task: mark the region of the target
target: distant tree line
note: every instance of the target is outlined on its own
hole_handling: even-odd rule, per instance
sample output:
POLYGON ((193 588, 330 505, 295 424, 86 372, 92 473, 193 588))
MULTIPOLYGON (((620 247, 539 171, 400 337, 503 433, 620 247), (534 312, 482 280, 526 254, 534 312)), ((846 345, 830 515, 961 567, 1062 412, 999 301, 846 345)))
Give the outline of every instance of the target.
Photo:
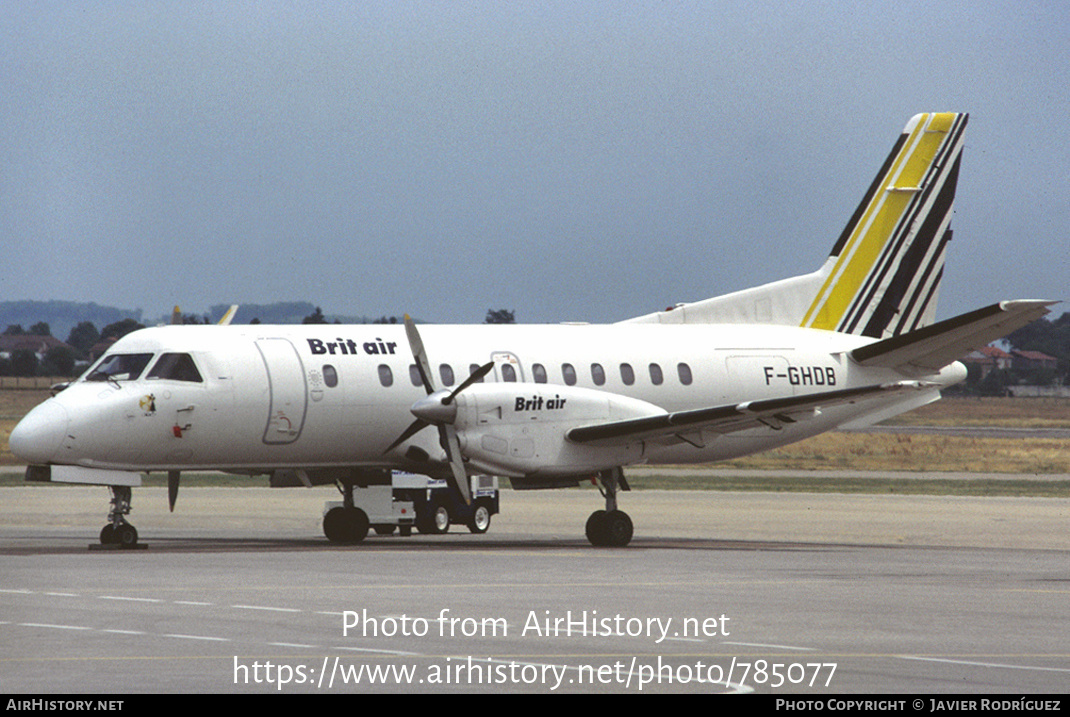
POLYGON ((98 327, 104 326, 130 318, 143 323, 150 323, 143 318, 141 309, 125 309, 100 305, 93 302, 50 301, 17 300, 19 301, 0 301, 0 328, 12 325, 29 326, 38 322, 45 322, 51 327, 52 335, 60 339, 68 334, 73 327, 84 321, 90 321, 98 327))
POLYGON ((497 309, 498 310, 490 309, 487 312, 484 323, 489 324, 512 324, 516 323, 515 316, 515 310, 497 309))
MULTIPOLYGON (((120 338, 130 332, 145 326, 131 317, 109 324, 99 331, 91 321, 81 322, 72 328, 65 342, 50 346, 41 357, 36 350, 29 348, 16 349, 7 356, 0 355, 0 376, 30 377, 35 376, 60 376, 67 377, 76 375, 89 359, 92 348, 103 342, 120 338)), ((7 337, 37 336, 53 338, 48 322, 38 322, 26 330, 19 324, 9 324, 0 336, 7 337)))

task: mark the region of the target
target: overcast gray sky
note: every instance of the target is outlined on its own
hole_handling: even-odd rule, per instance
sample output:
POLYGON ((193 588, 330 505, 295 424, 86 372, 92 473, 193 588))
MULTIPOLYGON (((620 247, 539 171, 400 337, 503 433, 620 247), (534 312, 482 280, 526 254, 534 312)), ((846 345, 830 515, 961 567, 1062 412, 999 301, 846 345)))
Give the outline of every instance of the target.
POLYGON ((329 313, 373 316, 406 312, 436 322, 480 322, 489 307, 515 309, 521 322, 612 321, 817 269, 909 117, 924 110, 971 112, 939 315, 945 317, 1006 298, 1070 298, 1070 2, 1063 2, 607 2, 392 2, 2 2, 0 32, 0 299, 62 299, 140 308, 153 318, 177 303, 196 313, 218 303, 310 300, 329 313))

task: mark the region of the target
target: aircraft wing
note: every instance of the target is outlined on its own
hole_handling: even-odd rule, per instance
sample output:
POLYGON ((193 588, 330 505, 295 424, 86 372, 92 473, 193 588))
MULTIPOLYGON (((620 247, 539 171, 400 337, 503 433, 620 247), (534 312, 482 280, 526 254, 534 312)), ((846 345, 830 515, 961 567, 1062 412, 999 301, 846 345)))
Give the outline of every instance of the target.
POLYGON ((911 368, 935 371, 961 358, 971 351, 980 348, 1049 313, 1048 306, 1058 302, 1035 300, 1019 300, 1002 302, 924 327, 920 329, 879 341, 853 350, 850 357, 864 366, 878 366, 898 369, 911 368))
POLYGON ((775 429, 812 417, 823 407, 848 403, 902 391, 931 389, 938 384, 919 381, 901 381, 783 398, 769 399, 676 412, 574 428, 566 432, 566 438, 573 443, 603 446, 621 445, 643 440, 647 441, 686 442, 701 445, 701 433, 703 429, 721 433, 750 429, 763 425, 775 429))

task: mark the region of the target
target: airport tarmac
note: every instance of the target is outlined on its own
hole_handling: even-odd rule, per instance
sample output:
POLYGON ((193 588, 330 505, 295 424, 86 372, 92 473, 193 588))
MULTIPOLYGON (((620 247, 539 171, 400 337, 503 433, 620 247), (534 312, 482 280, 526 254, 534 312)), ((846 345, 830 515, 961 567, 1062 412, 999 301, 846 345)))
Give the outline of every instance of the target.
POLYGON ((0 489, 0 688, 7 693, 96 693, 601 692, 605 693, 748 692, 781 694, 906 693, 1063 693, 1070 675, 1070 499, 635 491, 620 496, 637 529, 627 549, 592 548, 583 537, 583 522, 602 501, 594 490, 502 492, 502 510, 484 536, 456 527, 447 536, 370 537, 358 547, 331 546, 322 536, 319 523, 323 502, 337 498, 333 489, 182 488, 174 515, 167 512, 166 488, 135 489, 132 518, 148 548, 134 551, 89 551, 108 509, 106 488, 27 486, 0 489))

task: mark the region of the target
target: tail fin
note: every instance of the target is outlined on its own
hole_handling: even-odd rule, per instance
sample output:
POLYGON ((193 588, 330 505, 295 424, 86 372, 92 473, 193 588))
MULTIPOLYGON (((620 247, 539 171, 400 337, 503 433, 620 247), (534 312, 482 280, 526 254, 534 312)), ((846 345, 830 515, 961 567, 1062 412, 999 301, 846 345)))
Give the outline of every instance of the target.
POLYGON ((933 323, 947 243, 951 240, 950 220, 959 169, 964 129, 969 115, 953 113, 926 113, 911 118, 834 247, 826 262, 819 271, 632 319, 636 322, 682 323, 766 323, 826 329, 880 338, 894 336, 933 323))
POLYGON ((801 326, 827 329, 879 338, 893 336, 925 326, 933 322, 937 292, 942 276, 946 247, 952 234, 949 226, 960 164, 964 130, 969 115, 949 113, 920 114, 911 118, 870 188, 838 240, 822 272, 828 275, 802 319, 801 326))

